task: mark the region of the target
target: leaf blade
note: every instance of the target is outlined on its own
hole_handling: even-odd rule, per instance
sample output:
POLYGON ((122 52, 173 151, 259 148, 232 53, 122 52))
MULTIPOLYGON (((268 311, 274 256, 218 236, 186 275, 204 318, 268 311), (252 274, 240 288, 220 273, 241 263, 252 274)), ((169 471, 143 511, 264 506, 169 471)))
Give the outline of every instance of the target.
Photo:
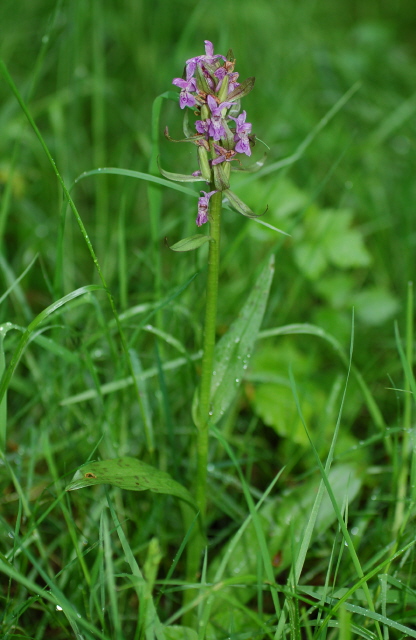
POLYGON ((259 276, 246 302, 242 308, 239 317, 233 322, 228 331, 218 342, 215 349, 212 385, 211 386, 211 424, 216 424, 231 403, 236 394, 243 376, 263 319, 274 271, 274 258, 273 254, 259 276))
POLYGON ((87 463, 77 470, 72 480, 66 487, 65 491, 71 491, 99 484, 109 484, 126 490, 141 491, 149 490, 150 492, 172 495, 181 499, 190 504, 196 509, 195 503, 187 489, 171 478, 169 474, 135 458, 126 456, 124 457, 87 463))
POLYGON ((211 236, 200 234, 196 234, 196 235, 185 238, 182 239, 169 247, 170 250, 177 252, 183 252, 192 251, 197 249, 207 242, 211 240, 211 236))

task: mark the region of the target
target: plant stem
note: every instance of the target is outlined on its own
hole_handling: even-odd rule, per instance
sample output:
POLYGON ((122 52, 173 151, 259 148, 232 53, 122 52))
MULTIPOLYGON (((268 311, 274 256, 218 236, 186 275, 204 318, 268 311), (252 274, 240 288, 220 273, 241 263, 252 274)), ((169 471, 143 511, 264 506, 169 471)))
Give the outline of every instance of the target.
POLYGON ((217 192, 210 198, 210 233, 211 239, 209 249, 205 320, 203 351, 202 369, 199 398, 197 449, 197 480, 196 497, 202 520, 204 522, 206 507, 206 484, 208 453, 208 443, 210 400, 215 343, 218 290, 220 231, 222 192, 217 192))
MULTIPOLYGON (((199 395, 196 453, 197 462, 195 495, 200 517, 200 526, 188 545, 187 566, 187 580, 191 583, 195 582, 199 568, 202 550, 205 543, 204 535, 205 527, 207 497, 206 490, 208 455, 209 427, 210 400, 215 342, 218 289, 220 238, 220 230, 222 199, 222 192, 217 192, 210 197, 210 239, 209 248, 205 319, 203 346, 202 371, 199 395)), ((191 590, 186 590, 184 596, 184 605, 190 602, 196 594, 191 590)), ((214 191, 215 187, 211 184, 210 189, 214 191)))

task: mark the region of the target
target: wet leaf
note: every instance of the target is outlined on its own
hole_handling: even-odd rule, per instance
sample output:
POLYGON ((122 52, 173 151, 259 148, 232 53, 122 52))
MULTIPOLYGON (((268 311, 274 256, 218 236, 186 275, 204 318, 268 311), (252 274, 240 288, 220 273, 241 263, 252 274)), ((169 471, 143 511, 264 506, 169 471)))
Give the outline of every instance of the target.
POLYGON ((191 251, 197 249, 207 242, 211 240, 211 236, 199 234, 185 238, 181 240, 169 247, 172 251, 181 252, 191 251))
POLYGON ((197 632, 189 627, 172 625, 174 626, 168 626, 164 628, 165 640, 198 640, 198 636, 197 632))
POLYGON ((233 322, 226 334, 217 343, 214 356, 213 376, 211 390, 211 408, 212 414, 211 419, 214 424, 218 421, 234 399, 245 371, 263 319, 274 271, 274 256, 271 256, 255 284, 237 319, 233 322))
POLYGON ((173 495, 187 502, 196 508, 190 493, 180 484, 172 479, 169 474, 132 457, 122 457, 118 458, 88 463, 77 470, 71 483, 66 487, 66 491, 71 491, 99 484, 109 484, 126 490, 141 491, 147 490, 157 493, 173 495))

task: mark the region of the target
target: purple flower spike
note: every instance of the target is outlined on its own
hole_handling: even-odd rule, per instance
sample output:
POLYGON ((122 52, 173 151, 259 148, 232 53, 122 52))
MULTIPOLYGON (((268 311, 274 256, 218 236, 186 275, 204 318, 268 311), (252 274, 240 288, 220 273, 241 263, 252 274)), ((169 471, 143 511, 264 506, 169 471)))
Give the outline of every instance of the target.
POLYGON ((237 118, 230 116, 228 116, 236 122, 236 128, 234 137, 234 141, 237 142, 235 149, 238 153, 244 153, 249 156, 251 155, 251 150, 249 142, 248 135, 251 131, 252 127, 251 123, 246 123, 246 111, 243 111, 237 118))
POLYGON ((198 214, 196 220, 197 227, 205 224, 208 220, 208 214, 209 200, 213 194, 218 192, 215 190, 210 192, 201 191, 205 196, 200 197, 198 201, 198 214))
MULTIPOLYGON (((240 113, 240 100, 252 90, 255 78, 249 78, 243 82, 238 82, 239 76, 238 72, 234 71, 236 62, 231 53, 227 57, 214 53, 214 44, 210 41, 205 39, 205 54, 187 59, 186 63, 185 78, 175 78, 172 83, 180 88, 179 102, 181 109, 191 107, 196 117, 192 132, 186 120, 187 111, 185 111, 185 121, 184 125, 185 139, 176 142, 190 142, 197 146, 199 169, 191 174, 195 178, 202 178, 206 184, 205 188, 217 188, 217 191, 206 192, 202 191, 198 201, 198 211, 196 223, 199 227, 208 221, 209 201, 214 193, 228 190, 229 186, 230 162, 236 160, 244 172, 240 159, 240 154, 251 156, 255 137, 252 133, 252 124, 246 121, 247 116, 246 111, 240 113)), ((169 133, 164 133, 170 140, 169 133)))
POLYGON ((187 106, 191 107, 195 105, 196 103, 195 97, 193 96, 191 92, 196 92, 197 88, 196 84, 196 80, 192 76, 187 67, 187 79, 175 78, 171 83, 181 88, 180 99, 179 101, 181 110, 187 106))

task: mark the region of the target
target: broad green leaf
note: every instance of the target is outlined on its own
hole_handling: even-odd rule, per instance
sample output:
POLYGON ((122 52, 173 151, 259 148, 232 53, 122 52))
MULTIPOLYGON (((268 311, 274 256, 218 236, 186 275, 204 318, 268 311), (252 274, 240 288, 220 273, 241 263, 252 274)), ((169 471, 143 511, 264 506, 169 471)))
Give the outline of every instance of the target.
POLYGON ((264 315, 274 271, 274 256, 273 255, 263 269, 239 315, 227 332, 219 341, 216 346, 214 357, 213 376, 211 388, 211 421, 215 424, 221 417, 234 399, 249 361, 264 315))
POLYGON ((361 321, 367 325, 374 326, 381 325, 397 313, 400 307, 398 300, 386 289, 382 287, 375 287, 367 289, 356 294, 353 298, 357 316, 361 321))
POLYGON ((363 234, 356 228, 352 228, 353 220, 353 213, 347 209, 334 210, 330 209, 320 210, 315 207, 310 207, 304 219, 304 224, 297 229, 294 234, 296 242, 294 249, 295 260, 300 270, 311 280, 317 280, 329 266, 334 266, 340 269, 346 269, 369 266, 371 262, 371 257, 364 244, 363 234))
POLYGON ((280 436, 300 445, 308 445, 308 440, 302 422, 299 417, 290 386, 288 375, 289 366, 296 371, 301 379, 300 392, 302 396, 302 409, 307 421, 311 426, 322 425, 322 416, 325 410, 325 394, 316 378, 309 373, 317 369, 318 362, 314 351, 310 350, 305 353, 299 349, 294 341, 279 341, 279 344, 258 345, 250 366, 250 371, 247 379, 253 386, 250 395, 250 402, 256 415, 260 416, 263 422, 274 429, 280 436))
POLYGON ((178 252, 184 252, 191 251, 197 249, 210 240, 212 238, 209 236, 200 234, 196 234, 196 235, 185 238, 181 240, 169 247, 172 250, 178 252))
POLYGON ((166 640, 198 640, 198 636, 197 632, 193 629, 189 627, 175 625, 165 627, 164 632, 166 640))
POLYGON ((175 496, 189 503, 195 508, 195 504, 189 492, 180 484, 172 479, 169 474, 132 457, 123 457, 119 458, 88 463, 77 470, 71 483, 66 487, 66 491, 78 490, 82 488, 99 484, 109 484, 123 489, 137 491, 149 490, 153 492, 171 495, 175 496))

